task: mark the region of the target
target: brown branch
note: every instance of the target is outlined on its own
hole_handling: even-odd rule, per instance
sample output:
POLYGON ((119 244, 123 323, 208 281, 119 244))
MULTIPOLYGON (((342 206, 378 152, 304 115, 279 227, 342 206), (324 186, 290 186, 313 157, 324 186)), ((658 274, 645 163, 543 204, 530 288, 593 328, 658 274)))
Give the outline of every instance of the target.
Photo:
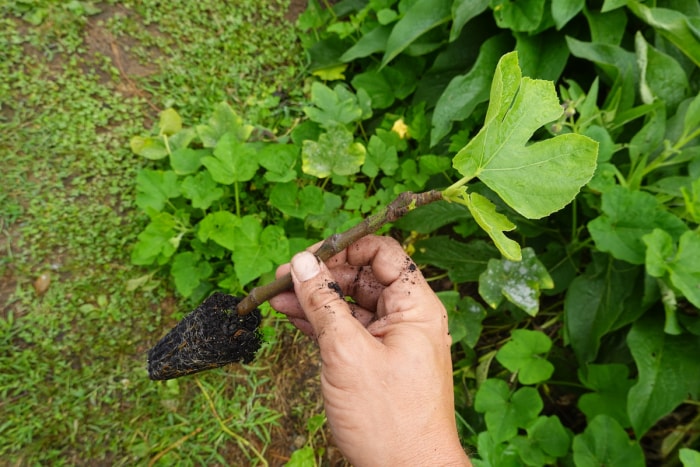
MULTIPOLYGON (((335 234, 327 238, 315 253, 319 260, 326 261, 361 238, 375 232, 388 222, 394 222, 413 209, 442 199, 442 191, 431 190, 427 192, 419 193, 405 192, 401 194, 381 211, 367 218, 359 224, 342 233, 335 234)), ((254 288, 237 306, 237 315, 246 315, 266 301, 282 292, 289 290, 293 286, 291 277, 289 273, 268 284, 254 288)))

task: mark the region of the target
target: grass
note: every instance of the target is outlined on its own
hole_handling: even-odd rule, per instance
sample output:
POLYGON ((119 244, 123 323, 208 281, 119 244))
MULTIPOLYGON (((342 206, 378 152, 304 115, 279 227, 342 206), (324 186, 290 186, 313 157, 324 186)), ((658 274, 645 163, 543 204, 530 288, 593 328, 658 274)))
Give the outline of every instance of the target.
POLYGON ((135 172, 144 164, 127 148, 130 137, 144 133, 162 109, 172 106, 188 121, 195 122, 208 114, 214 103, 228 99, 245 117, 274 129, 295 117, 289 107, 281 106, 279 95, 299 96, 297 77, 302 64, 291 24, 284 19, 285 0, 255 0, 178 2, 138 1, 83 2, 54 0, 0 0, 0 156, 3 168, 0 175, 0 456, 7 465, 146 464, 157 465, 282 464, 293 449, 315 442, 306 438, 306 419, 321 412, 317 380, 318 358, 313 349, 273 316, 266 321, 269 341, 255 365, 208 372, 196 377, 162 383, 149 382, 145 368, 145 351, 192 306, 173 297, 169 285, 156 277, 143 287, 130 291, 129 282, 148 273, 129 264, 129 249, 146 221, 133 210, 135 172), (47 289, 36 281, 42 275, 49 280, 47 289))

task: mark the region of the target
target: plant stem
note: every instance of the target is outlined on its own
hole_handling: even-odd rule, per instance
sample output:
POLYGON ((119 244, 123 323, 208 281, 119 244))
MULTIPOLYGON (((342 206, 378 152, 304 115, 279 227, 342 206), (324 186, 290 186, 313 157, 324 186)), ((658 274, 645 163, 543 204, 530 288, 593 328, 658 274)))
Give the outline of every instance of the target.
MULTIPOLYGON (((388 222, 394 222, 413 209, 443 199, 441 191, 432 190, 427 192, 419 193, 405 192, 401 194, 381 211, 367 218, 359 224, 344 232, 332 235, 325 240, 315 253, 316 257, 321 261, 325 261, 346 248, 361 238, 375 232, 388 222)), ((254 288, 237 306, 237 315, 245 315, 266 301, 282 292, 293 287, 291 276, 289 273, 268 284, 254 288)))
POLYGON ((239 186, 237 181, 235 182, 234 183, 234 192, 235 198, 236 214, 239 218, 240 216, 240 207, 239 190, 239 186))

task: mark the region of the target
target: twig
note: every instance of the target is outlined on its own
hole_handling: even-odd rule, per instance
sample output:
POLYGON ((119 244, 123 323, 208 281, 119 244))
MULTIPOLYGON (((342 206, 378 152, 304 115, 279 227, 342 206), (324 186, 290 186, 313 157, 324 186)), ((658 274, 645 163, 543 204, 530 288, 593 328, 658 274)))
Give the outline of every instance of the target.
MULTIPOLYGON (((381 211, 367 218, 359 224, 342 233, 335 234, 327 238, 315 253, 319 260, 325 261, 346 248, 364 236, 374 233, 387 223, 396 221, 410 211, 416 208, 442 199, 442 191, 431 190, 427 192, 419 193, 405 192, 401 194, 381 211)), ((254 288, 237 306, 238 315, 246 315, 266 301, 280 293, 293 287, 291 276, 289 273, 268 284, 254 288)))

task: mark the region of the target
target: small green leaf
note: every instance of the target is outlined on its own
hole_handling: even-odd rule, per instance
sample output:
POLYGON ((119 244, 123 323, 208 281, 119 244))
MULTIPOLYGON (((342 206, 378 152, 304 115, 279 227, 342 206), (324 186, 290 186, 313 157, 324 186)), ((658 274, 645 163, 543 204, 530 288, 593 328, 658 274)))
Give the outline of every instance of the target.
POLYGON ((205 210, 209 208, 213 202, 221 198, 224 194, 224 190, 215 183, 208 171, 201 171, 194 175, 189 176, 184 179, 181 185, 182 194, 192 201, 192 207, 205 210))
POLYGON ((365 159, 366 149, 361 143, 353 142, 353 136, 350 131, 342 127, 335 127, 320 135, 318 142, 314 141, 304 141, 302 149, 302 172, 322 179, 331 175, 351 175, 358 172, 365 159))
POLYGON ((642 238, 647 247, 646 254, 646 267, 649 274, 655 277, 664 277, 668 272, 672 284, 696 307, 700 307, 700 260, 700 234, 696 231, 688 231, 681 235, 677 250, 670 234, 663 230, 655 229, 650 233, 642 238))
POLYGON ((310 214, 318 214, 324 211, 324 193, 320 188, 313 185, 306 185, 300 189, 295 182, 275 184, 270 193, 270 203, 285 214, 289 216, 304 219, 310 214))
POLYGON ((661 418, 673 410, 688 397, 696 399, 700 394, 700 361, 697 357, 700 352, 700 342, 695 336, 687 335, 672 336, 664 333, 661 316, 648 316, 635 322, 627 338, 627 343, 637 366, 639 374, 638 381, 629 391, 627 405, 630 419, 636 435, 640 438, 661 418))
POLYGON ((192 149, 184 147, 173 151, 170 155, 170 164, 176 174, 181 175, 185 175, 194 173, 202 166, 202 157, 210 156, 212 152, 208 149, 192 149))
POLYGON ((289 243, 282 228, 277 226, 268 226, 263 229, 261 222, 257 217, 251 215, 243 217, 235 228, 233 239, 234 245, 232 257, 236 274, 241 285, 245 285, 263 274, 272 270, 273 266, 287 260, 289 255, 289 243))
POLYGON ((366 175, 372 178, 376 177, 380 170, 387 175, 391 176, 395 173, 399 166, 396 147, 388 145, 383 139, 376 135, 371 136, 367 149, 367 154, 361 171, 366 175))
POLYGON ((496 359, 511 372, 517 372, 520 383, 529 385, 541 383, 549 379, 554 371, 554 366, 541 355, 549 352, 552 344, 551 339, 543 332, 521 329, 512 331, 512 340, 507 343, 497 352, 496 359))
POLYGON ((453 166, 467 179, 477 177, 493 190, 511 207, 527 218, 541 218, 564 207, 592 177, 596 167, 597 143, 589 138, 578 134, 566 134, 527 145, 529 139, 539 127, 558 118, 563 113, 552 82, 522 78, 516 53, 509 53, 500 59, 492 84, 490 102, 485 123, 480 132, 454 157, 453 166))
POLYGON ((698 451, 686 448, 681 448, 679 451, 679 457, 684 467, 700 467, 700 452, 698 451))
POLYGON ((624 466, 645 466, 645 461, 643 451, 637 442, 632 441, 624 430, 615 419, 606 415, 598 415, 588 425, 583 433, 574 437, 573 446, 573 454, 574 462, 577 467, 624 466))
POLYGON ((302 108, 311 121, 316 122, 326 129, 331 129, 336 126, 344 126, 359 120, 363 117, 363 110, 358 101, 358 97, 348 90, 341 84, 337 85, 332 89, 319 82, 313 82, 311 90, 311 102, 315 105, 302 108))
POLYGON ((487 314, 486 310, 477 302, 470 297, 459 298, 459 292, 449 291, 437 293, 448 313, 449 331, 452 338, 452 344, 464 343, 470 348, 474 348, 481 334, 482 328, 482 322, 485 318, 487 314))
POLYGON ((479 225, 491 238, 496 246, 505 258, 514 261, 519 261, 522 257, 522 253, 519 244, 506 236, 503 232, 514 230, 516 226, 504 215, 497 212, 494 204, 487 198, 477 193, 465 194, 460 198, 467 207, 475 220, 479 225))
POLYGON ((175 198, 180 196, 180 188, 177 179, 177 175, 171 171, 163 171, 157 170, 143 169, 138 172, 136 183, 137 188, 136 203, 143 210, 150 208, 158 211, 162 211, 168 199, 175 198))
POLYGON ((571 441, 571 437, 557 416, 540 416, 527 430, 528 434, 528 438, 535 442, 544 452, 551 456, 559 458, 566 456, 569 452, 571 441))
POLYGON ((206 124, 196 126, 197 132, 205 148, 214 148, 218 142, 225 134, 229 133, 233 134, 236 139, 242 142, 248 139, 253 130, 253 127, 244 123, 241 117, 239 117, 227 103, 223 102, 216 106, 214 112, 206 124))
POLYGON ((634 382, 628 378, 629 370, 626 365, 618 364, 588 364, 584 372, 583 368, 579 370, 579 379, 585 387, 594 391, 583 395, 579 398, 578 405, 579 409, 585 414, 588 421, 593 420, 597 415, 605 414, 615 419, 623 427, 631 426, 627 412, 627 395, 634 382))
POLYGON ((344 63, 340 63, 327 67, 322 68, 318 68, 312 71, 312 75, 320 78, 321 80, 326 81, 344 80, 345 78, 344 73, 348 65, 344 63))
POLYGON ((160 135, 172 135, 178 132, 182 129, 182 120, 179 114, 172 108, 168 108, 160 113, 159 124, 158 124, 160 135))
POLYGON ((524 248, 522 252, 522 261, 513 261, 506 259, 497 260, 493 259, 489 261, 487 269, 481 275, 479 279, 479 293, 489 305, 495 309, 501 302, 504 297, 509 301, 533 317, 538 313, 540 289, 552 289, 554 285, 546 269, 538 259, 532 248, 524 248))
POLYGON ((212 274, 213 270, 212 266, 208 263, 199 261, 197 256, 193 251, 179 253, 173 257, 171 268, 171 272, 177 289, 180 294, 185 297, 190 297, 203 280, 207 279, 212 274))
POLYGON ((210 239, 227 249, 233 251, 235 244, 235 229, 240 223, 240 218, 227 211, 218 211, 220 212, 210 213, 199 222, 198 226, 197 235, 200 241, 205 242, 210 239))
POLYGON ((213 157, 209 156, 202 158, 202 163, 209 171, 213 179, 217 182, 225 185, 229 185, 238 182, 243 182, 248 181, 253 178, 258 168, 255 148, 251 143, 241 143, 234 133, 227 133, 220 138, 215 147, 213 157))
POLYGON ((451 19, 451 8, 452 2, 449 0, 418 0, 413 2, 403 16, 394 26, 387 40, 385 53, 382 60, 382 67, 385 66, 426 32, 438 26, 447 22, 451 19))
POLYGON ((261 165, 266 169, 265 178, 268 181, 278 183, 285 183, 295 179, 297 175, 295 168, 300 154, 300 150, 298 146, 290 144, 274 144, 265 144, 259 152, 257 156, 261 165))
POLYGON ((162 159, 168 156, 168 151, 161 137, 145 137, 135 136, 130 141, 131 150, 136 154, 151 160, 157 160, 162 159))
POLYGON ((484 413, 487 428, 494 441, 498 443, 511 439, 517 435, 519 428, 527 428, 535 419, 544 406, 536 389, 529 387, 522 387, 512 394, 507 384, 499 379, 486 379, 479 388, 475 397, 474 408, 477 412, 484 413))
POLYGON ((131 261, 137 265, 148 265, 153 264, 158 258, 169 258, 176 250, 179 245, 179 238, 175 228, 176 222, 174 217, 168 213, 162 212, 152 217, 150 222, 147 226, 138 236, 138 241, 134 247, 131 254, 131 261))
POLYGON ((616 258, 635 264, 644 264, 646 247, 641 238, 656 228, 666 230, 673 238, 678 238, 687 228, 684 222, 666 210, 653 195, 639 191, 632 191, 620 186, 616 186, 603 193, 602 200, 602 215, 588 223, 588 229, 598 249, 610 253, 616 258))

